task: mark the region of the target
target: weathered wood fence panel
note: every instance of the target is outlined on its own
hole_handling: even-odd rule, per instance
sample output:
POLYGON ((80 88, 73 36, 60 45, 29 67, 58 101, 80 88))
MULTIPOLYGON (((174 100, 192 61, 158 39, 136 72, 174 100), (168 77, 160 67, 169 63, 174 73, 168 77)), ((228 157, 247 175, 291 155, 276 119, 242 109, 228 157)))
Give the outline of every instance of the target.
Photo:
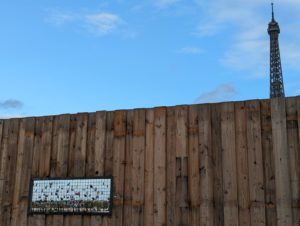
POLYGON ((161 226, 287 226, 300 225, 300 97, 278 99, 182 106, 147 109, 108 111, 30 118, 0 120, 0 226, 161 226), (112 216, 28 215, 27 210, 29 198, 29 183, 31 178, 49 178, 84 177, 87 176, 114 176, 112 216))

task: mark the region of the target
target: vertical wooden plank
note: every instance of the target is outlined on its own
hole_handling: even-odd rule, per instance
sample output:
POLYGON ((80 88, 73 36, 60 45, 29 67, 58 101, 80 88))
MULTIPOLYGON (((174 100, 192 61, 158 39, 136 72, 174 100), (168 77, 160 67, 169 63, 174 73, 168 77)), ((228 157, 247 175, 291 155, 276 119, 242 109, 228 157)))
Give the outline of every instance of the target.
MULTIPOLYGON (((69 136, 69 152, 67 168, 67 177, 71 177, 73 175, 74 167, 75 156, 76 146, 76 137, 77 119, 77 115, 70 115, 70 119, 69 136)), ((64 218, 64 226, 72 226, 72 216, 68 215, 67 214, 64 218)))
POLYGON ((162 226, 166 224, 166 108, 154 108, 154 126, 155 124, 154 133, 154 226, 162 226))
MULTIPOLYGON (((167 203, 167 226, 171 226, 175 225, 175 219, 176 195, 176 141, 175 143, 176 137, 176 130, 175 111, 175 107, 171 107, 167 108, 167 129, 166 127, 167 133, 166 144, 167 148, 166 150, 167 154, 166 155, 167 167, 166 171, 167 171, 166 175, 167 185, 166 195, 167 203)), ((152 160, 153 162, 153 157, 152 160)))
POLYGON ((270 100, 262 100, 260 103, 261 113, 262 145, 264 165, 264 171, 265 189, 266 223, 267 226, 277 226, 276 213, 276 209, 275 202, 276 204, 275 185, 275 175, 274 158, 272 142, 272 128, 271 115, 270 100))
POLYGON ((153 203, 154 205, 153 198, 154 198, 153 191, 154 193, 153 187, 154 179, 153 181, 154 175, 154 133, 154 110, 149 108, 146 112, 146 136, 145 163, 145 197, 144 218, 144 225, 147 226, 154 226, 153 221, 153 214, 154 216, 153 207, 153 203))
MULTIPOLYGON (((74 177, 84 177, 85 175, 86 158, 87 138, 88 117, 88 113, 81 113, 76 115, 76 137, 74 150, 73 157, 73 166, 72 171, 69 172, 69 176, 74 177)), ((83 217, 79 215, 76 215, 71 217, 71 225, 74 226, 81 226, 83 222, 83 217)))
POLYGON ((235 119, 236 141, 237 167, 238 192, 239 214, 239 225, 250 226, 251 222, 250 212, 249 185, 249 178, 248 159, 247 136, 247 126, 246 107, 244 102, 236 102, 235 105, 235 119))
POLYGON ((144 222, 143 218, 144 206, 144 172, 145 150, 145 110, 141 109, 134 110, 133 127, 133 140, 132 145, 133 149, 132 158, 132 204, 133 208, 132 215, 132 226, 142 226, 144 222))
POLYGON ((123 220, 124 188, 125 154, 125 147, 126 125, 126 111, 119 110, 115 112, 114 124, 114 137, 113 160, 113 167, 114 187, 115 185, 114 192, 114 212, 112 218, 114 225, 123 225, 123 220))
POLYGON ((19 132, 18 152, 17 161, 16 176, 15 180, 16 182, 14 190, 13 209, 13 213, 11 223, 11 225, 22 226, 27 226, 27 211, 29 196, 29 188, 31 169, 33 150, 34 138, 34 134, 35 118, 27 118, 21 120, 19 132))
POLYGON ((188 146, 187 133, 187 125, 188 121, 187 117, 188 115, 187 110, 187 106, 177 106, 175 109, 176 131, 176 137, 175 141, 176 147, 176 166, 177 170, 176 187, 176 203, 179 205, 176 207, 175 220, 175 224, 179 224, 184 226, 189 224, 188 220, 189 220, 188 210, 189 206, 188 193, 188 169, 187 165, 188 161, 188 149, 187 144, 188 146))
POLYGON ((223 170, 224 192, 224 225, 232 226, 239 225, 238 218, 238 212, 237 199, 238 201, 237 192, 237 178, 236 159, 235 140, 234 103, 223 103, 221 106, 221 127, 222 149, 223 170))
MULTIPOLYGON (((61 115, 56 117, 54 120, 54 129, 56 136, 53 137, 53 147, 52 154, 56 155, 56 159, 55 168, 53 174, 54 177, 63 178, 67 177, 68 162, 69 146, 69 139, 70 119, 70 115, 66 114, 65 115, 61 115)), ((64 216, 60 215, 53 215, 52 220, 52 224, 53 226, 58 225, 63 225, 64 220, 64 216)))
POLYGON ((261 138, 261 133, 260 110, 260 105, 258 101, 246 101, 247 111, 247 136, 248 156, 249 178, 249 185, 251 208, 251 225, 259 226, 265 226, 265 205, 264 188, 263 165, 262 145, 261 138))
POLYGON ((199 137, 200 165, 199 169, 200 179, 200 195, 200 224, 208 226, 214 226, 214 217, 213 194, 213 164, 212 159, 213 161, 212 145, 211 141, 212 137, 211 118, 211 114, 210 105, 200 105, 198 114, 199 126, 199 137))
POLYGON ((132 172, 133 162, 133 122, 134 114, 133 110, 128 110, 127 113, 126 135, 126 155, 125 160, 126 158, 125 173, 124 195, 124 208, 123 213, 124 217, 123 226, 131 226, 132 224, 132 190, 133 176, 132 172))
MULTIPOLYGON (((39 178, 39 171, 40 161, 39 161, 43 153, 42 140, 42 130, 44 118, 39 117, 41 118, 36 118, 35 128, 34 141, 33 154, 32 159, 31 178, 39 178)), ((28 218, 27 225, 34 226, 41 226, 45 225, 45 215, 29 215, 28 218)))
POLYGON ((200 218, 200 173, 199 175, 200 163, 199 159, 200 157, 199 146, 201 146, 198 139, 199 135, 199 129, 198 120, 199 122, 198 113, 198 105, 193 105, 188 107, 188 188, 188 192, 190 199, 190 221, 189 219, 190 225, 195 226, 199 224, 200 218))
MULTIPOLYGON (((111 111, 106 113, 106 124, 105 151, 104 175, 107 176, 113 176, 113 159, 114 139, 114 112, 111 111)), ((104 217, 103 220, 103 226, 111 226, 113 225, 112 218, 113 217, 104 217)), ((112 215, 114 215, 114 209, 113 207, 113 211, 112 215)))
POLYGON ((2 137, 4 124, 4 120, 0 119, 0 170, 1 168, 1 164, 2 154, 2 150, 1 145, 2 147, 2 137))
POLYGON ((213 188, 214 210, 214 226, 223 226, 224 224, 224 213, 223 208, 224 204, 223 189, 223 169, 222 156, 221 133, 221 117, 220 104, 215 104, 211 105, 211 111, 212 133, 212 144, 215 144, 212 146, 213 158, 213 162, 214 170, 213 177, 214 182, 213 188))
POLYGON ((11 213, 12 207, 14 186, 15 184, 16 160, 17 160, 18 142, 19 119, 10 119, 9 122, 8 134, 7 141, 7 145, 4 146, 5 150, 3 152, 1 170, 2 171, 1 176, 3 189, 0 193, 2 196, 1 203, 2 207, 0 215, 0 225, 10 225, 10 220, 12 212, 11 213))
POLYGON ((285 98, 272 98, 271 101, 272 130, 273 138, 273 145, 275 164, 275 177, 276 195, 277 217, 277 226, 292 225, 291 195, 290 171, 289 164, 289 157, 287 143, 286 113, 285 106, 285 98))
POLYGON ((300 170, 299 165, 300 165, 299 152, 298 129, 297 106, 297 97, 286 98, 286 105, 287 127, 287 138, 290 161, 289 166, 290 164, 291 187, 292 206, 293 220, 293 225, 300 225, 300 189, 299 184, 300 186, 299 175, 300 170))
MULTIPOLYGON (((91 177, 95 176, 95 164, 96 160, 95 155, 96 150, 95 149, 95 145, 96 117, 96 113, 91 113, 89 114, 88 115, 87 134, 86 153, 86 157, 85 176, 87 177, 91 177)), ((82 225, 85 226, 90 226, 93 220, 93 223, 98 221, 99 225, 102 221, 102 220, 100 216, 92 216, 84 215, 82 225)))
MULTIPOLYGON (((90 124, 91 122, 94 127, 90 125, 89 127, 88 144, 88 153, 93 153, 92 156, 93 160, 91 159, 91 162, 93 162, 93 168, 90 169, 90 176, 104 176, 104 172, 105 152, 105 146, 106 124, 106 112, 104 111, 97 111, 95 117, 95 126, 92 120, 92 123, 90 117, 90 124)), ((103 221, 102 217, 96 216, 91 216, 91 223, 90 221, 91 226, 97 226, 102 225, 102 221, 103 221)), ((89 162, 86 163, 89 165, 89 162)), ((88 157, 91 158, 89 155, 88 157)))

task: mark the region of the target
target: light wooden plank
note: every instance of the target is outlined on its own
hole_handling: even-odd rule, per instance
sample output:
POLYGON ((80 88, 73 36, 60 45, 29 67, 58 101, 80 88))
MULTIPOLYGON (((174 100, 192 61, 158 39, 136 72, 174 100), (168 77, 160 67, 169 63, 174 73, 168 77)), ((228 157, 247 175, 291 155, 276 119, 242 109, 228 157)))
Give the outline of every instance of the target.
POLYGON ((238 217, 238 212, 237 181, 236 157, 235 142, 235 136, 234 107, 234 103, 222 103, 221 106, 221 128, 222 150, 223 169, 224 195, 224 226, 239 226, 238 217))
POLYGON ((155 125, 154 132, 154 226, 162 226, 166 224, 166 108, 154 108, 154 127, 155 125))
POLYGON ((153 221, 153 216, 154 214, 153 209, 154 199, 153 201, 154 194, 153 196, 154 189, 153 191, 154 167, 154 114, 154 110, 149 108, 146 112, 146 136, 145 163, 145 197, 144 218, 144 225, 147 226, 154 226, 153 221))
POLYGON ((126 157, 125 174, 124 195, 124 216, 123 226, 131 226, 132 224, 132 184, 133 174, 132 176, 133 158, 133 125, 134 111, 130 109, 127 113, 126 135, 126 157))
POLYGON ((281 226, 285 225, 288 226, 292 225, 291 192, 290 172, 289 163, 289 156, 287 142, 286 114, 285 105, 285 98, 272 98, 271 101, 272 130, 273 142, 274 157, 275 163, 275 177, 276 195, 277 217, 277 225, 281 226))
POLYGON ((144 219, 143 220, 144 210, 144 172, 145 150, 145 109, 134 109, 133 128, 133 133, 132 146, 133 150, 132 155, 132 202, 133 209, 132 214, 132 226, 136 226, 143 225, 144 219))
POLYGON ((40 178, 44 178, 49 177, 50 173, 51 151, 52 139, 52 137, 53 117, 51 116, 47 117, 43 117, 42 131, 41 138, 41 147, 42 145, 39 161, 39 176, 40 178))
POLYGON ((223 167, 222 156, 221 133, 221 121, 220 104, 213 104, 215 105, 211 105, 211 111, 212 133, 212 144, 215 144, 212 146, 213 160, 213 172, 213 178, 214 182, 213 188, 214 210, 214 226, 223 226, 224 224, 224 213, 223 208, 224 204, 223 189, 223 167))
POLYGON ((176 202, 177 206, 176 207, 175 224, 188 225, 189 216, 188 211, 189 206, 188 193, 188 169, 187 165, 188 161, 188 149, 187 144, 188 146, 187 133, 187 118, 188 114, 187 110, 187 106, 176 106, 175 109, 176 131, 175 137, 176 163, 177 172, 176 185, 176 202))
MULTIPOLYGON (((93 120, 91 126, 89 126, 88 145, 88 150, 93 153, 92 155, 94 160, 90 160, 93 162, 93 169, 91 169, 90 175, 97 176, 104 176, 104 172, 105 152, 105 145, 106 123, 106 112, 104 111, 98 111, 95 115, 95 126, 93 120)), ((98 216, 91 216, 90 224, 91 226, 95 226, 102 225, 102 221, 103 221, 102 217, 98 216)))
POLYGON ((247 138, 248 156, 249 178, 249 185, 251 208, 250 210, 251 214, 251 225, 264 226, 266 222, 265 217, 265 203, 264 188, 263 165, 262 143, 261 138, 261 128, 260 105, 258 101, 246 101, 247 113, 247 138))
MULTIPOLYGON (((81 113, 76 115, 76 136, 75 145, 74 156, 73 169, 70 173, 69 171, 69 176, 76 177, 84 177, 85 175, 86 158, 87 138, 88 118, 88 114, 86 113, 81 113)), ((80 216, 76 215, 71 217, 71 222, 72 226, 81 226, 83 222, 83 216, 80 216)))
POLYGON ((300 166, 299 151, 299 143, 298 136, 299 138, 298 129, 297 106, 297 97, 286 98, 286 106, 287 128, 287 137, 289 156, 290 161, 289 166, 290 164, 291 187, 292 206, 293 218, 293 225, 295 226, 300 224, 300 186, 299 175, 300 169, 299 164, 300 166))
POLYGON ((261 113, 262 145, 264 164, 264 169, 265 191, 265 195, 266 217, 266 226, 272 226, 277 225, 276 214, 276 209, 275 202, 276 204, 275 185, 275 175, 274 158, 272 142, 272 128, 271 115, 270 100, 264 100, 260 102, 261 113))
POLYGON ((249 178, 248 159, 247 136, 247 122, 246 107, 244 102, 236 102, 235 105, 235 122, 236 138, 236 142, 237 168, 238 192, 239 214, 239 225, 250 226, 251 222, 250 212, 249 207, 250 209, 249 186, 249 178))
POLYGON ((200 163, 199 167, 200 171, 199 173, 200 177, 200 191, 198 191, 200 194, 200 224, 210 226, 214 226, 214 217, 213 194, 213 175, 214 177, 213 168, 213 164, 212 141, 211 114, 211 110, 210 105, 200 105, 198 110, 199 130, 199 151, 200 163))
POLYGON ((3 196, 2 201, 1 200, 3 206, 2 219, 0 214, 0 225, 6 226, 10 225, 10 222, 12 215, 13 196, 12 192, 14 191, 15 181, 16 166, 18 147, 18 141, 19 119, 9 119, 10 123, 9 128, 8 142, 7 146, 6 165, 4 176, 4 189, 2 195, 3 196))
MULTIPOLYGON (((53 173, 53 177, 63 178, 67 177, 68 162, 69 146, 69 137, 70 119, 70 115, 66 114, 64 115, 57 116, 54 120, 54 129, 56 136, 53 137, 53 143, 52 154, 57 156, 57 157, 52 159, 56 159, 54 172, 53 173)), ((64 220, 64 216, 62 215, 53 215, 52 220, 52 224, 50 224, 54 226, 57 225, 63 225, 64 220)))
MULTIPOLYGON (((175 220, 176 196, 176 145, 175 141, 176 137, 176 130, 175 111, 175 107, 169 107, 171 108, 167 108, 167 135, 166 142, 167 150, 166 148, 167 156, 166 154, 167 162, 167 171, 166 175, 167 179, 167 189, 166 193, 167 203, 167 226, 171 226, 175 225, 175 220)), ((153 183, 152 185, 152 193, 153 191, 153 183)), ((153 162, 153 155, 151 159, 153 162)), ((148 159, 147 156, 146 159, 148 159)), ((146 183, 145 186, 147 186, 146 183)))
POLYGON ((113 167, 114 187, 115 185, 114 194, 114 212, 112 217, 113 225, 123 225, 123 215, 124 193, 124 183, 125 161, 125 153, 126 143, 125 145, 126 137, 126 111, 119 110, 115 112, 114 124, 114 136, 113 159, 113 167))

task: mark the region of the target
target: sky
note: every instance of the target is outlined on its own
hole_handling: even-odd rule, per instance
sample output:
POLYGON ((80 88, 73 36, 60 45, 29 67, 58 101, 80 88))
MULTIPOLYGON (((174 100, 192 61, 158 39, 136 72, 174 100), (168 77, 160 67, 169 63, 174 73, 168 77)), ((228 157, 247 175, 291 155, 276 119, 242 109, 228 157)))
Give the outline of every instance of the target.
MULTIPOLYGON (((145 108, 186 104, 207 103, 255 99, 264 99, 269 97, 269 37, 267 33, 267 26, 271 19, 271 0, 263 0, 120 0, 0 0, 0 74, 1 78, 0 101, 0 118, 37 116, 106 110, 145 108)), ((300 95, 300 0, 275 0, 275 18, 279 23, 281 31, 279 38, 286 97, 300 95)))

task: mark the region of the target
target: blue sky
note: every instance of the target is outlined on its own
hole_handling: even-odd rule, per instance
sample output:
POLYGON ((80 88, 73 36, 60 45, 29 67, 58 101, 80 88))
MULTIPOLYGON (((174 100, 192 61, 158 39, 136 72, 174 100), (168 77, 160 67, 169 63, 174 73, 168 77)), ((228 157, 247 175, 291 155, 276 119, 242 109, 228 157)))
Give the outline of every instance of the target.
MULTIPOLYGON (((1 29, 0 56, 1 89, 0 96, 0 117, 33 116, 96 111, 101 110, 125 109, 225 101, 268 98, 269 94, 269 37, 267 33, 267 26, 271 18, 270 1, 256 0, 138 0, 40 0, 4 1, 0 1, 0 25, 1 29)), ((291 96, 299 95, 300 91, 300 0, 295 0, 275 1, 275 17, 281 27, 280 46, 286 95, 291 96)))

